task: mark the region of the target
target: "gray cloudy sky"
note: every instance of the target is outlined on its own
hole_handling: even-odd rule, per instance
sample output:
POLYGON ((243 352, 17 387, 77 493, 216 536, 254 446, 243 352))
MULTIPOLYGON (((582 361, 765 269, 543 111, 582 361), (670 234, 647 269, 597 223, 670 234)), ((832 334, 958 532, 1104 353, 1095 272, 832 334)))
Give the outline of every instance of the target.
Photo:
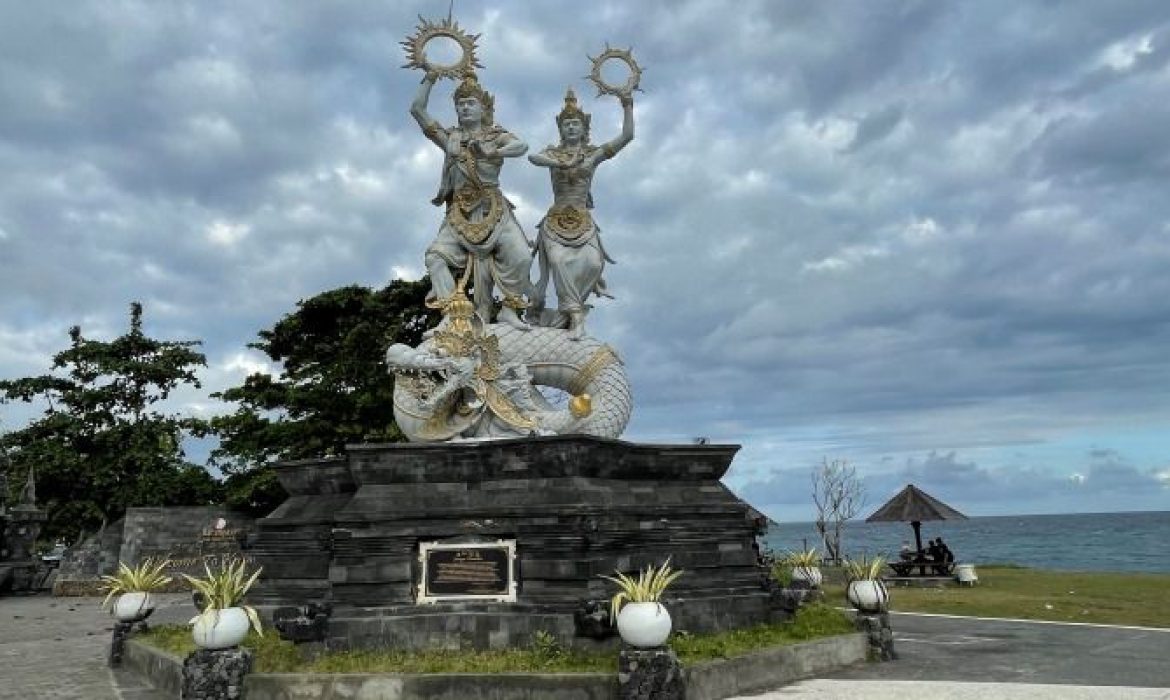
MULTIPOLYGON (((645 71, 634 144, 597 173, 595 213, 617 264, 607 274, 617 301, 598 301, 591 330, 624 353, 638 403, 628 439, 683 442, 697 436, 744 445, 727 483, 781 518, 807 518, 809 468, 824 457, 849 459, 864 473, 875 505, 910 480, 970 514, 1170 509, 1170 59, 1170 6, 1165 1, 797 2, 792 1, 462 2, 455 15, 469 30, 481 33, 482 82, 497 95, 497 120, 536 148, 552 141, 563 89, 575 85, 600 142, 618 133, 620 109, 580 80, 606 42, 633 48, 645 71)), ((417 15, 445 16, 447 2, 147 2, 95 0, 66 3, 5 2, 0 14, 0 377, 43 373, 75 322, 92 338, 120 333, 131 299, 144 301, 151 335, 205 340, 207 392, 238 383, 266 359, 244 346, 303 298, 351 282, 379 287, 396 276, 417 277, 440 213, 430 205, 441 157, 406 114, 420 75, 404 69, 400 40, 414 29, 417 15)), ((529 233, 551 198, 545 174, 520 159, 505 166, 502 181, 529 233)), ((192 392, 178 404, 206 415, 228 408, 192 392)), ((450 82, 436 89, 432 112, 451 122, 450 82)), ((9 429, 29 419, 30 410, 7 405, 0 414, 9 429)))

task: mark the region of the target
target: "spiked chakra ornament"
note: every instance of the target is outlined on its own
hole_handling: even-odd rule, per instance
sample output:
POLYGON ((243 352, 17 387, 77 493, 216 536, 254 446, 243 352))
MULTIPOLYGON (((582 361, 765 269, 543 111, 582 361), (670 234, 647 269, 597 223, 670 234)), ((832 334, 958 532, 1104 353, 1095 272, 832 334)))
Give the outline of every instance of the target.
POLYGON ((640 91, 640 81, 642 70, 633 57, 631 49, 619 49, 611 48, 607 43, 605 51, 595 58, 589 56, 592 66, 590 74, 587 78, 592 81, 598 90, 598 96, 611 95, 619 97, 630 97, 634 91, 640 91), (624 83, 620 85, 614 85, 606 82, 602 75, 603 65, 610 60, 616 60, 625 64, 629 70, 629 75, 624 83))
POLYGON ((415 33, 401 43, 407 51, 408 62, 402 66, 406 68, 419 68, 440 78, 459 79, 475 68, 483 68, 476 56, 476 42, 480 36, 466 33, 451 17, 435 22, 420 17, 420 23, 415 33), (450 64, 440 64, 433 61, 426 54, 426 45, 437 38, 450 39, 458 45, 461 51, 460 59, 450 64))

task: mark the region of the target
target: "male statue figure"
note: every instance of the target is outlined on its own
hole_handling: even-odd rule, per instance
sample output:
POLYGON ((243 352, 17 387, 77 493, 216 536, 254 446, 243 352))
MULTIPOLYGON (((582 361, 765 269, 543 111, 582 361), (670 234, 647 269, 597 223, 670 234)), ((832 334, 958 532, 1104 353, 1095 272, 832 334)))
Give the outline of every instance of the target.
POLYGON ((568 89, 564 106, 556 119, 561 139, 559 146, 550 146, 528 158, 532 163, 550 169, 554 202, 540 225, 537 245, 541 274, 535 290, 531 315, 542 319, 542 324, 569 329, 571 339, 579 339, 585 335, 585 318, 589 308, 586 301, 590 294, 609 297, 602 275, 605 262, 612 262, 602 246, 599 229, 593 221, 589 211, 593 207, 591 184, 597 166, 624 148, 634 137, 633 104, 631 95, 620 95, 624 115, 622 132, 613 140, 600 146, 589 144, 590 115, 579 109, 573 90, 568 89), (543 314, 544 299, 550 275, 554 284, 558 300, 558 310, 554 315, 543 314))
POLYGON ((444 151, 445 157, 439 191, 432 204, 446 206, 446 213, 436 238, 426 252, 425 261, 433 285, 427 304, 443 310, 445 317, 457 291, 455 274, 471 274, 476 311, 486 322, 490 321, 493 304, 492 287, 498 287, 504 300, 497 320, 523 330, 530 329, 517 314, 527 308, 526 297, 531 296, 531 247, 512 212, 512 206, 504 197, 499 188, 499 174, 504 158, 521 156, 528 150, 525 143, 493 122, 494 98, 479 85, 474 73, 469 71, 453 94, 459 125, 445 129, 426 111, 430 93, 437 79, 436 72, 427 71, 410 111, 427 137, 444 151))

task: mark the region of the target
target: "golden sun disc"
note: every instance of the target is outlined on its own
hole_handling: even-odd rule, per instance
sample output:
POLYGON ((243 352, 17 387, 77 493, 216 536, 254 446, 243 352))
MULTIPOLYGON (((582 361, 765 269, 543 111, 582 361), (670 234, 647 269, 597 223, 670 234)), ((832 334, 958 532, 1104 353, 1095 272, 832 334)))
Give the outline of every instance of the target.
POLYGON ((440 78, 459 79, 475 68, 483 68, 476 55, 476 45, 479 35, 468 34, 450 17, 434 23, 419 16, 420 23, 413 34, 401 43, 407 51, 407 63, 401 67, 408 68, 419 68, 434 73, 440 78), (426 50, 427 44, 438 37, 452 40, 459 46, 461 54, 458 60, 450 64, 437 64, 427 57, 426 50))

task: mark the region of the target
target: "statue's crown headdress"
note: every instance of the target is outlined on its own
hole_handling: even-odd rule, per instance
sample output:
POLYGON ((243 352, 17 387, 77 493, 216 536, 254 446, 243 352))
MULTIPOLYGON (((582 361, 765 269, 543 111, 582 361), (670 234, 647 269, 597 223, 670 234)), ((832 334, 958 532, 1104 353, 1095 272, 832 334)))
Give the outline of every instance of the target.
POLYGON ((488 126, 494 122, 494 97, 481 86, 474 71, 469 70, 464 73, 464 78, 456 88, 453 95, 455 101, 468 97, 474 97, 479 100, 483 108, 483 125, 488 126))
POLYGON ((584 126, 586 138, 588 135, 591 116, 586 113, 579 107, 576 95, 571 87, 568 88, 564 98, 564 106, 560 113, 556 117, 558 128, 561 127, 566 119, 573 118, 580 119, 584 126))

